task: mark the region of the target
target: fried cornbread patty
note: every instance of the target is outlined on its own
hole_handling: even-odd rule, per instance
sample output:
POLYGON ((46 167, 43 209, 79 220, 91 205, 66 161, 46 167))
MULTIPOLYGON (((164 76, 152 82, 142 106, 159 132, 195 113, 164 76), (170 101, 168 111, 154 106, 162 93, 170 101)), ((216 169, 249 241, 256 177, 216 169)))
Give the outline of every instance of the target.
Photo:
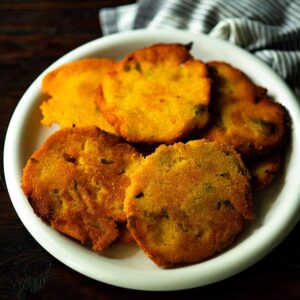
POLYGON ((226 143, 232 146, 245 157, 250 157, 254 155, 266 154, 279 147, 284 143, 286 135, 287 113, 283 106, 271 100, 266 94, 266 90, 255 85, 244 73, 228 64, 223 62, 210 62, 209 65, 215 73, 213 91, 214 89, 211 111, 211 125, 207 131, 200 133, 200 137, 219 142, 226 143))
POLYGON ((198 262, 217 253, 230 245, 243 227, 245 220, 251 220, 254 216, 252 212, 252 198, 249 174, 242 161, 239 154, 227 145, 203 140, 197 140, 186 143, 178 143, 171 146, 162 145, 152 154, 145 158, 138 168, 131 176, 131 184, 127 189, 124 205, 129 229, 139 245, 152 260, 159 266, 169 266, 180 263, 198 262))
POLYGON ((74 238, 85 244, 91 244, 93 251, 101 251, 118 237, 118 222, 124 223, 126 219, 123 209, 123 203, 125 195, 125 190, 130 183, 129 175, 141 161, 141 156, 135 149, 118 138, 102 131, 96 127, 63 129, 56 132, 47 139, 40 149, 35 152, 28 161, 24 169, 22 179, 22 188, 37 215, 57 230, 74 238))
POLYGON ((209 118, 208 107, 210 100, 210 90, 211 82, 208 76, 208 72, 205 64, 191 57, 188 46, 176 44, 157 44, 131 53, 120 62, 113 71, 107 74, 103 79, 99 89, 97 102, 102 112, 116 129, 119 134, 128 141, 154 143, 158 142, 171 143, 190 133, 195 128, 201 128, 207 124, 209 118))
POLYGON ((96 103, 96 91, 105 73, 114 69, 115 62, 109 59, 86 58, 66 64, 46 74, 42 83, 42 91, 44 95, 51 98, 43 100, 41 105, 41 109, 43 116, 41 123, 49 127, 53 123, 58 123, 62 128, 75 126, 81 127, 94 125, 109 133, 116 134, 114 127, 108 122, 99 109, 96 103))
POLYGON ((247 166, 251 176, 252 185, 254 190, 260 190, 264 189, 270 185, 274 180, 282 168, 284 155, 281 151, 275 151, 275 152, 263 157, 259 157, 255 159, 251 159, 250 161, 246 162, 246 166, 247 166))

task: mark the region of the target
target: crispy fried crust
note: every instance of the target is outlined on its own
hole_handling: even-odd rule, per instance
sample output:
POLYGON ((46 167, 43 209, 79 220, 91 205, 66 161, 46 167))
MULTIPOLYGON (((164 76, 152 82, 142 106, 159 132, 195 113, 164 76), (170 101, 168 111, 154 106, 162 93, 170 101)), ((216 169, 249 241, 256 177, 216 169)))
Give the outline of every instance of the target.
POLYGON ((250 173, 251 177, 252 185, 254 190, 261 190, 266 188, 271 185, 274 180, 280 171, 282 167, 283 161, 283 156, 284 156, 283 152, 277 151, 269 155, 252 159, 246 163, 250 173))
POLYGON ((230 245, 234 240, 237 234, 242 230, 245 219, 253 219, 251 188, 249 181, 250 177, 238 153, 225 144, 220 144, 203 140, 197 140, 186 144, 178 143, 171 146, 162 145, 151 155, 145 158, 137 170, 131 177, 131 184, 126 193, 124 208, 128 221, 128 227, 138 244, 155 263, 160 266, 169 266, 180 263, 198 262, 217 253, 230 245))
POLYGON ((287 112, 283 106, 271 100, 266 94, 266 90, 255 85, 245 74, 226 63, 222 62, 210 62, 209 65, 215 74, 213 87, 214 91, 211 112, 211 125, 207 131, 200 133, 200 137, 219 142, 226 143, 232 146, 245 157, 266 154, 279 147, 285 142, 287 127, 287 112))
POLYGON ((122 244, 128 244, 134 242, 134 239, 129 230, 127 227, 127 223, 123 223, 125 224, 120 224, 119 229, 119 237, 117 241, 118 242, 122 244))
POLYGON ((201 61, 193 59, 190 55, 187 46, 176 44, 158 44, 133 52, 117 65, 114 71, 104 77, 99 89, 97 102, 102 112, 113 125, 122 137, 131 142, 142 142, 153 143, 160 142, 171 143, 190 133, 195 128, 201 128, 207 124, 209 116, 208 109, 210 98, 210 88, 211 84, 206 66, 201 61))
POLYGON ((80 127, 85 126, 97 126, 108 133, 117 134, 112 125, 103 116, 96 103, 96 91, 105 73, 114 69, 115 62, 108 59, 86 58, 62 66, 50 72, 44 77, 42 85, 42 91, 44 94, 44 100, 41 105, 41 110, 43 115, 42 124, 48 126, 54 123, 58 123, 62 128, 76 126, 80 127))
POLYGON ((41 148, 34 153, 28 161, 24 169, 22 179, 22 188, 36 214, 57 230, 70 236, 85 244, 91 243, 93 251, 101 251, 118 237, 117 223, 126 221, 125 215, 123 211, 123 203, 125 195, 125 190, 130 183, 128 176, 141 160, 141 156, 134 148, 123 142, 118 138, 102 131, 96 127, 63 129, 56 132, 48 138, 41 148))

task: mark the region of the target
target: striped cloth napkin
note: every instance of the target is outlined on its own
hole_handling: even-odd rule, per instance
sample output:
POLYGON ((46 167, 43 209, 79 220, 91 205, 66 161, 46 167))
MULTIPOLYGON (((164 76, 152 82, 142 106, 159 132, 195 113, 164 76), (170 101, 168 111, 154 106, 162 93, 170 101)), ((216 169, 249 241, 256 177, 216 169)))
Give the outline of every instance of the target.
POLYGON ((173 28, 184 29, 196 33, 202 33, 231 42, 247 50, 265 62, 290 85, 300 99, 300 0, 174 0, 141 0, 136 3, 119 7, 102 9, 99 13, 99 17, 103 34, 106 35, 122 31, 142 28, 157 29, 173 28))

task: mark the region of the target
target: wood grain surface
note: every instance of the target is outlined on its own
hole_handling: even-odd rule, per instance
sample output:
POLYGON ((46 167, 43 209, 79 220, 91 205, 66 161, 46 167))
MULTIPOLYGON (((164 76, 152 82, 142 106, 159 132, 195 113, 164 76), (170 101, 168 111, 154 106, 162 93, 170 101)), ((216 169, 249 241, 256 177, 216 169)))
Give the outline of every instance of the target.
POLYGON ((299 244, 300 228, 299 223, 282 244, 264 259, 255 265, 235 276, 221 282, 207 286, 189 290, 176 292, 158 293, 135 291, 111 286, 88 278, 67 267, 48 254, 32 237, 22 224, 13 207, 5 187, 2 161, 5 136, 8 124, 15 108, 22 95, 36 77, 48 66, 65 53, 81 45, 102 35, 98 17, 99 8, 130 3, 134 1, 92 1, 61 0, 45 1, 41 0, 23 1, 18 0, 8 1, 0 0, 0 7, 0 161, 0 170, 2 181, 0 185, 0 299, 143 299, 210 299, 300 299, 300 248, 299 244))

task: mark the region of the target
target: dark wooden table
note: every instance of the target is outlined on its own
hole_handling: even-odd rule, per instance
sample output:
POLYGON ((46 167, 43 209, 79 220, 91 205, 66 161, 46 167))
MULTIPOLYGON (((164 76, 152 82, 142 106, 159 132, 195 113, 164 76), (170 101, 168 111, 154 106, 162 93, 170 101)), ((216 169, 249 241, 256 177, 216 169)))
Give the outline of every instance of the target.
MULTIPOLYGON (((150 299, 164 297, 194 299, 300 299, 300 247, 298 243, 300 232, 300 224, 295 228, 285 241, 263 260, 240 274, 218 283, 195 289, 184 291, 164 293, 156 293, 135 291, 114 287, 88 278, 67 267, 48 254, 32 237, 22 224, 13 208, 3 181, 0 185, 0 299, 150 299)), ((0 151, 1 163, 0 172, 3 179, 3 148, 7 126, 15 108, 22 95, 37 75, 58 58, 79 45, 99 37, 102 35, 98 19, 98 12, 100 8, 134 2, 125 0, 113 1, 94 0, 82 1, 71 0, 65 1, 56 0, 48 1, 40 0, 24 1, 18 0, 6 1, 0 0, 0 151)))

